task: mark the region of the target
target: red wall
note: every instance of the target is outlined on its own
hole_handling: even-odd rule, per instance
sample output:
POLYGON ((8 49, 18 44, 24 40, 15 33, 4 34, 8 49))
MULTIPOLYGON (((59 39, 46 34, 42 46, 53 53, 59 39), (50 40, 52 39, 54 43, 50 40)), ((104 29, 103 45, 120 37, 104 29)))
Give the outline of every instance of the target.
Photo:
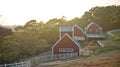
POLYGON ((78 52, 78 56, 79 54, 79 47, 76 45, 75 44, 72 40, 71 42, 71 38, 70 40, 69 37, 65 36, 53 49, 54 50, 54 54, 58 54, 67 53, 69 52, 59 52, 59 48, 73 48, 73 52, 78 52))
POLYGON ((74 28, 74 36, 84 36, 84 34, 79 28, 75 27, 74 28))
POLYGON ((100 29, 98 28, 99 27, 94 24, 90 25, 92 26, 89 26, 87 33, 88 34, 101 34, 100 29), (98 31, 96 31, 97 28, 98 31), (90 30, 91 28, 91 32, 90 30))

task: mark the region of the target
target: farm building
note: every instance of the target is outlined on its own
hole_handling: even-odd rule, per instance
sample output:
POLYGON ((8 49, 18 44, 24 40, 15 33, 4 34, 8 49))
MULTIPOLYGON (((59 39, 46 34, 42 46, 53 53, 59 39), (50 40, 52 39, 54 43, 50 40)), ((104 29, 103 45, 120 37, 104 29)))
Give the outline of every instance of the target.
POLYGON ((101 27, 97 24, 94 22, 92 22, 89 24, 88 25, 85 29, 86 39, 90 41, 95 41, 100 40, 105 38, 105 36, 104 36, 102 31, 102 27, 101 27))
POLYGON ((76 25, 74 25, 71 27, 60 27, 59 32, 59 40, 53 45, 52 50, 52 56, 53 54, 55 59, 60 59, 64 56, 68 56, 66 57, 73 56, 80 56, 81 54, 81 47, 82 49, 84 45, 84 47, 92 44, 96 45, 95 44, 101 45, 99 46, 103 47, 100 42, 98 40, 104 39, 105 37, 102 32, 102 28, 100 26, 93 22, 92 22, 85 28, 85 32, 83 29, 76 25))
POLYGON ((55 59, 60 59, 64 57, 65 56, 69 57, 74 56, 79 56, 80 54, 80 50, 81 48, 80 43, 73 39, 70 35, 66 33, 66 34, 63 35, 55 44, 52 48, 52 52, 54 56, 55 59))

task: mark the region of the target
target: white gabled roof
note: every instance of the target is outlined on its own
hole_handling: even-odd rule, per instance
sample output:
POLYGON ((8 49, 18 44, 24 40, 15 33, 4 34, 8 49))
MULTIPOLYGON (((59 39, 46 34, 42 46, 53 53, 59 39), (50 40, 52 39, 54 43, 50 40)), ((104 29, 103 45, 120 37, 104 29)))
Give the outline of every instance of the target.
MULTIPOLYGON (((76 25, 76 24, 74 25, 73 26, 73 30, 75 26, 76 27, 80 30, 81 30, 84 35, 85 33, 82 28, 76 25)), ((73 35, 74 37, 74 33, 73 31, 73 35)))
POLYGON ((103 28, 101 27, 97 24, 94 22, 92 22, 89 24, 88 25, 85 30, 85 31, 85 35, 89 38, 105 38, 105 37, 102 33, 101 29, 103 28), (86 32, 87 32, 89 28, 92 24, 95 24, 98 28, 100 30, 101 34, 87 34, 86 32))
POLYGON ((74 26, 73 24, 73 28, 76 27, 82 31, 83 33, 83 29, 75 24, 74 26))
POLYGON ((65 33, 62 37, 62 38, 59 39, 55 44, 56 45, 53 45, 52 49, 65 37, 66 36, 70 39, 80 48, 81 48, 80 43, 72 38, 69 34, 65 33))
POLYGON ((94 22, 90 22, 92 23, 88 24, 87 29, 93 24, 94 24, 100 28, 100 26, 94 22))
POLYGON ((87 32, 89 28, 92 24, 94 24, 100 29, 102 29, 102 27, 101 27, 97 24, 95 22, 91 22, 91 23, 86 26, 88 27, 85 27, 85 31, 87 32))

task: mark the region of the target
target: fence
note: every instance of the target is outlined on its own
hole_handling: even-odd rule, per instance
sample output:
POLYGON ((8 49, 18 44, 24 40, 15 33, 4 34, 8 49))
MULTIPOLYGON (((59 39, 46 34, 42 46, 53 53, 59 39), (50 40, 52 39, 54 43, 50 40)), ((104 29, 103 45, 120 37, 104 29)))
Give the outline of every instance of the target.
POLYGON ((113 32, 120 32, 120 29, 118 29, 114 30, 108 31, 112 33, 113 32))
POLYGON ((30 61, 21 62, 17 63, 9 64, 0 65, 0 67, 31 67, 31 61, 29 60, 30 61))
POLYGON ((77 51, 76 53, 71 53, 59 54, 55 54, 54 56, 54 60, 60 59, 64 59, 74 57, 78 56, 78 55, 77 51))
POLYGON ((120 29, 115 29, 117 30, 112 30, 107 32, 109 35, 114 36, 112 33, 115 32, 120 32, 120 29))
POLYGON ((51 61, 61 59, 65 59, 78 56, 78 55, 77 51, 76 53, 69 53, 59 54, 51 55, 43 56, 35 57, 32 59, 28 61, 16 63, 8 64, 0 65, 0 67, 31 67, 43 62, 51 61))
POLYGON ((45 56, 35 57, 33 61, 32 61, 35 65, 43 62, 51 61, 61 59, 65 59, 78 56, 78 55, 77 51, 76 53, 67 53, 61 54, 49 55, 45 56))

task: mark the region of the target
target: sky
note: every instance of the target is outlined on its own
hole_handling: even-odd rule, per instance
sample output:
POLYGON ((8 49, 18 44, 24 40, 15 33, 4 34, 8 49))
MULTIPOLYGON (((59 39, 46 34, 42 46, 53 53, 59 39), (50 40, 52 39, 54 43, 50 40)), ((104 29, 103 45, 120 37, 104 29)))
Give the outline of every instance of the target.
POLYGON ((23 25, 28 21, 34 19, 38 21, 38 22, 41 21, 46 22, 50 20, 50 19, 57 18, 62 18, 60 17, 65 16, 67 20, 73 19, 75 17, 81 17, 84 13, 85 11, 89 11, 89 9, 93 8, 91 7, 100 6, 117 5, 120 5, 120 0, 0 0, 0 24, 3 25, 23 25))

